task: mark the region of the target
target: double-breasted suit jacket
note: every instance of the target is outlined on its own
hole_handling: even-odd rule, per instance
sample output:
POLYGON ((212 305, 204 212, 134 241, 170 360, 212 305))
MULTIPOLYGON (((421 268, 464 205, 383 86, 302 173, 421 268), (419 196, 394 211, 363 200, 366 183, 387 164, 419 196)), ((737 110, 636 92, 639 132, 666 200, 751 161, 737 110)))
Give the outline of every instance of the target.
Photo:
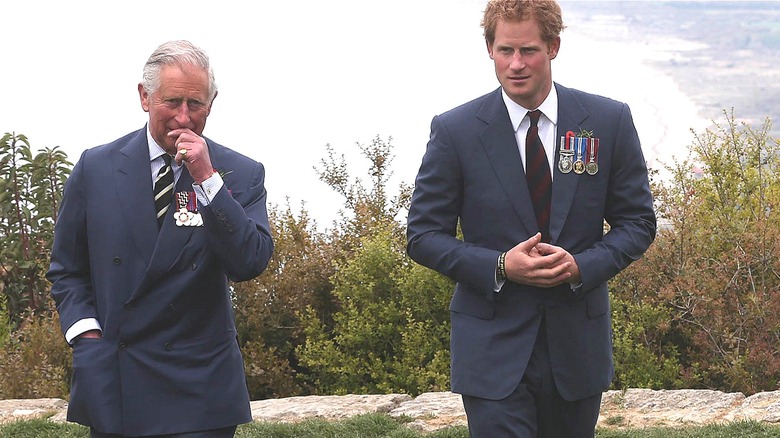
POLYGON ((564 400, 578 400, 608 389, 613 375, 610 308, 606 282, 643 254, 654 238, 656 224, 646 165, 630 112, 625 104, 555 84, 558 97, 557 136, 588 131, 599 140, 598 171, 595 175, 558 171, 559 144, 554 155, 551 216, 550 223, 551 244, 564 248, 574 256, 582 276, 582 285, 573 290, 568 283, 547 289, 508 282, 496 293, 496 265, 499 254, 534 235, 538 229, 513 128, 500 89, 433 118, 430 139, 417 177, 408 218, 408 253, 414 260, 455 280, 456 285, 451 304, 452 391, 495 401, 506 397, 518 386, 525 371, 542 319, 547 327, 550 359, 556 386, 564 400), (458 224, 462 231, 462 240, 456 237, 458 224), (604 234, 605 219, 611 228, 604 234))
MULTIPOLYGON (((146 128, 105 145, 84 151, 67 182, 57 223, 49 274, 63 332, 80 319, 97 318, 103 330, 103 339, 79 339, 73 346, 73 372, 68 419, 97 428, 101 432, 131 435, 173 433, 221 428, 251 421, 248 393, 238 344, 228 280, 251 280, 266 268, 273 249, 266 209, 263 165, 207 139, 212 165, 223 175, 224 185, 208 206, 197 208, 203 219, 203 226, 176 226, 176 205, 168 210, 160 231, 156 222, 146 128)), ((193 180, 184 166, 174 191, 193 195, 193 180)))

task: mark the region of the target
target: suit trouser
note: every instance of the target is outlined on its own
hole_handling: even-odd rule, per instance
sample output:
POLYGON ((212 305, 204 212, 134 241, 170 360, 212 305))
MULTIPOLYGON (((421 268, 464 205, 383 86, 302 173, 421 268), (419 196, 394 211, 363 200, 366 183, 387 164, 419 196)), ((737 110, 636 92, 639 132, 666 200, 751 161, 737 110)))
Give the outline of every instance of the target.
POLYGON ((516 390, 503 400, 491 400, 463 395, 464 408, 467 414, 470 436, 476 438, 594 438, 601 401, 601 393, 582 400, 568 401, 561 398, 553 379, 544 318, 542 319, 540 327, 526 372, 516 390))
MULTIPOLYGON (((236 425, 231 427, 213 430, 193 432, 177 434, 160 435, 148 436, 143 438, 233 438, 237 429, 236 425)), ((98 431, 93 428, 89 429, 91 433, 90 438, 130 438, 123 435, 111 434, 106 434, 98 431)))

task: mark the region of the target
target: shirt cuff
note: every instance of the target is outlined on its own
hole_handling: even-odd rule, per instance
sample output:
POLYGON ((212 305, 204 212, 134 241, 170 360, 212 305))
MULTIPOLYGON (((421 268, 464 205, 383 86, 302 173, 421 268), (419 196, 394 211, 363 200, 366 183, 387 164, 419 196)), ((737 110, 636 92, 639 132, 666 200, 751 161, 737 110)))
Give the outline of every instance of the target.
POLYGON ((80 335, 88 331, 93 330, 100 330, 102 333, 102 329, 97 319, 93 318, 86 318, 77 321, 69 328, 65 334, 65 338, 68 344, 72 344, 74 339, 80 335))
POLYGON ((199 206, 207 206, 212 201, 224 184, 223 180, 218 172, 214 172, 214 174, 205 180, 199 185, 193 183, 193 188, 196 194, 199 206))
POLYGON ((495 277, 494 290, 495 293, 499 293, 506 281, 506 279, 501 277, 499 273, 501 269, 500 265, 502 264, 501 258, 506 253, 499 255, 496 263, 497 265, 495 277))

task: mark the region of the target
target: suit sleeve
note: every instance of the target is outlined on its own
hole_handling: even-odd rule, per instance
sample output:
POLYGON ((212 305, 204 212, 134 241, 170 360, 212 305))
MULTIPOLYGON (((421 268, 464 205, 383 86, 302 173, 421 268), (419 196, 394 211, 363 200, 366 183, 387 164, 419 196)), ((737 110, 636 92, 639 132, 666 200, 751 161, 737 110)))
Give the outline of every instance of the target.
POLYGON ((477 246, 457 238, 458 222, 462 208, 463 188, 463 178, 462 167, 446 123, 440 115, 432 120, 430 139, 417 176, 409 212, 407 227, 407 252, 414 261, 435 270, 457 282, 467 284, 483 293, 490 299, 494 295, 496 263, 500 252, 477 246))
POLYGON ((58 310, 62 332, 66 333, 75 322, 88 318, 97 318, 91 281, 86 229, 86 200, 83 182, 84 163, 88 152, 84 152, 67 180, 55 227, 54 239, 51 254, 51 263, 46 277, 52 284, 51 293, 58 310))
POLYGON ((642 256, 655 238, 656 228, 656 220, 646 164, 630 111, 626 104, 622 104, 613 155, 604 217, 610 228, 600 241, 590 248, 574 256, 582 275, 582 291, 586 291, 606 282, 642 256))
POLYGON ((251 176, 243 181, 227 178, 225 183, 209 205, 203 207, 204 224, 208 233, 209 245, 216 254, 231 280, 242 281, 254 278, 262 273, 269 263, 273 250, 273 241, 271 236, 266 204, 267 194, 264 186, 265 172, 263 165, 255 162, 251 172, 251 176))

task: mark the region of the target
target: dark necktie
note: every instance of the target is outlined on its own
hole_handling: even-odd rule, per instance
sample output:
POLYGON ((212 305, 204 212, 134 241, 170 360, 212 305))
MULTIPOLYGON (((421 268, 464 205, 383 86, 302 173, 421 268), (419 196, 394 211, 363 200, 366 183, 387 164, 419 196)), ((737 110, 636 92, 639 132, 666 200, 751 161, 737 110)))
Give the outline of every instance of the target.
POLYGON ((155 208, 157 216, 158 226, 161 226, 166 213, 172 201, 172 197, 174 185, 174 177, 173 170, 171 166, 171 158, 168 154, 164 154, 163 157, 165 163, 160 169, 155 180, 154 191, 155 208))
POLYGON ((551 201, 551 189, 552 185, 550 169, 543 145, 538 133, 538 121, 541 113, 538 109, 528 113, 531 123, 526 136, 526 177, 539 229, 542 234, 542 241, 550 242, 549 229, 549 224, 551 201))

